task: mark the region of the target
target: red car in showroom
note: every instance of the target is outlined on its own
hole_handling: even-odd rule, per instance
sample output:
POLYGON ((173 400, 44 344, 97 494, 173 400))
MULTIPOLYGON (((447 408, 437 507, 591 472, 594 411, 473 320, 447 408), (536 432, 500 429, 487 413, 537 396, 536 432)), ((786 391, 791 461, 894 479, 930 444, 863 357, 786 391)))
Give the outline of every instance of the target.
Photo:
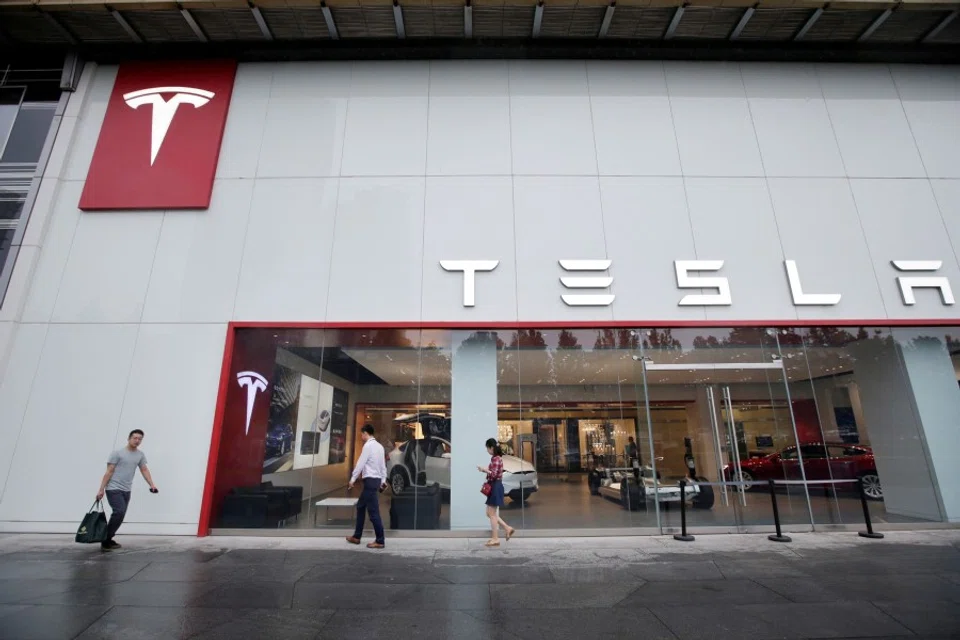
MULTIPOLYGON (((861 479, 868 499, 883 500, 883 493, 872 450, 867 446, 838 443, 802 443, 799 448, 795 446, 788 447, 779 452, 760 457, 741 460, 739 478, 733 464, 724 466, 724 473, 729 481, 739 480, 746 482, 779 479, 799 480, 803 478, 800 469, 800 456, 803 460, 803 470, 807 480, 830 480, 861 479)), ((838 490, 842 490, 845 485, 838 485, 838 490)), ((855 485, 851 484, 849 488, 855 490, 855 485)))

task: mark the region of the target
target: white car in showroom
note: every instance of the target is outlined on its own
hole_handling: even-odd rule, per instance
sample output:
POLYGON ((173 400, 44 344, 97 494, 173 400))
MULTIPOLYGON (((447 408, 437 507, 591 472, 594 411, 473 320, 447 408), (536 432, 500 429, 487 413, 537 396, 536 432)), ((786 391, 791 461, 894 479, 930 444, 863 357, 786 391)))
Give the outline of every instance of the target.
MULTIPOLYGON (((412 439, 399 445, 387 454, 387 473, 389 483, 394 494, 398 494, 411 485, 428 486, 438 483, 443 491, 449 491, 450 485, 451 443, 441 436, 420 439, 412 439)), ((504 467, 503 482, 505 495, 515 502, 524 502, 538 490, 538 479, 536 471, 532 464, 514 456, 504 454, 502 458, 504 467)))

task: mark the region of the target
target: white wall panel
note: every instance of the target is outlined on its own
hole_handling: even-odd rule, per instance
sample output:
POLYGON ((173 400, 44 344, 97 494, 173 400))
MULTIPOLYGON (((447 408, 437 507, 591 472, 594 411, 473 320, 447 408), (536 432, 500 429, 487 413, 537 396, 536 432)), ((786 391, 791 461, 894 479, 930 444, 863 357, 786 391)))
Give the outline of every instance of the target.
POLYGON ((341 171, 342 176, 424 176, 426 171, 429 64, 425 62, 354 63, 351 94, 347 110, 346 130, 341 171))
POLYGON ((109 454, 116 442, 122 403, 128 382, 138 327, 130 324, 90 324, 86 325, 50 325, 32 388, 0 510, 0 520, 55 521, 60 520, 75 521, 93 501, 109 454), (38 456, 53 447, 60 453, 49 468, 38 467, 38 456))
MULTIPOLYGON (((960 180, 931 180, 931 184, 938 207, 955 253, 960 247, 960 180)), ((960 286, 959 282, 956 286, 960 286)))
POLYGON ((41 181, 22 242, 23 245, 40 246, 44 241, 47 229, 60 200, 60 189, 63 182, 55 178, 48 178, 44 177, 41 181))
POLYGON ((613 288, 618 296, 612 308, 615 319, 627 322, 653 320, 664 318, 691 320, 702 320, 706 317, 703 308, 677 306, 685 292, 677 289, 674 262, 679 259, 694 259, 696 255, 682 178, 601 178, 601 195, 608 257, 614 261, 610 272, 614 279, 613 288))
POLYGON ((9 360, 10 351, 12 347, 13 340, 15 336, 17 324, 10 321, 0 322, 0 385, 2 385, 9 360))
POLYGON ((520 321, 568 319, 573 320, 611 320, 613 316, 610 306, 586 307, 569 307, 560 299, 563 294, 617 294, 617 281, 608 290, 565 289, 559 281, 562 276, 604 276, 607 272, 575 273, 564 271, 558 261, 562 259, 607 259, 598 179, 582 177, 517 177, 514 181, 515 227, 517 251, 518 308, 520 321))
POLYGON ((246 232, 240 276, 233 316, 235 320, 319 321, 324 317, 336 210, 337 179, 314 179, 258 180, 254 189, 246 232))
POLYGON ((508 91, 508 64, 504 61, 439 61, 430 63, 430 82, 427 175, 507 175, 511 173, 510 101, 508 91))
POLYGON ((825 64, 816 67, 827 106, 847 173, 851 177, 921 177, 925 175, 924 169, 893 80, 887 66, 873 66, 825 64))
POLYGON ((85 180, 106 112, 107 106, 117 74, 118 67, 111 65, 97 67, 95 75, 90 84, 89 91, 78 114, 77 128, 74 134, 74 142, 65 169, 64 178, 68 180, 85 180))
MULTIPOLYGON (((6 375, 0 369, 0 440, 5 444, 0 450, 0 504, 6 501, 6 484, 23 423, 47 331, 47 324, 16 325, 12 323, 3 323, 0 327, 0 331, 5 331, 12 344, 6 364, 6 375)), ((0 355, 7 353, 6 348, 0 355)))
POLYGON ((595 142, 593 133, 585 63, 580 62, 528 61, 511 61, 510 66, 510 97, 513 170, 517 175, 597 175, 595 142))
POLYGON ((140 328, 114 447, 124 446, 127 434, 137 427, 145 432, 143 447, 154 480, 161 492, 155 496, 148 493, 146 483, 138 477, 134 483, 134 497, 127 519, 132 522, 198 523, 212 426, 216 402, 226 330, 226 324, 193 325, 189 324, 143 324, 140 328))
POLYGON ((960 72, 956 67, 932 65, 924 66, 903 66, 895 65, 891 69, 904 111, 928 176, 932 178, 960 178, 960 72))
MULTIPOLYGON (((798 306, 797 311, 801 319, 837 318, 872 319, 885 317, 885 309, 868 247, 860 223, 848 180, 844 179, 770 179, 768 182, 785 259, 796 260, 804 293, 838 293, 843 296, 837 306, 798 306)), ((779 271, 786 287, 785 267, 781 265, 779 271)))
POLYGON ((592 121, 596 140, 597 157, 600 175, 644 175, 678 176, 681 172, 678 147, 663 68, 660 62, 605 62, 587 62, 592 121))
POLYGON ((423 259, 423 297, 422 316, 425 321, 477 321, 488 320, 513 321, 517 320, 516 273, 512 180, 508 177, 474 177, 440 178, 427 178, 423 259), (463 273, 445 271, 440 267, 439 260, 500 260, 495 271, 475 274, 475 307, 463 307, 463 273))
MULTIPOLYGON (((923 289, 916 292, 917 305, 905 306, 896 281, 897 276, 912 275, 899 272, 891 265, 891 260, 942 260, 944 265, 936 275, 948 277, 955 289, 960 281, 960 273, 954 249, 945 233, 946 229, 928 180, 852 180, 851 184, 887 311, 890 318, 957 318, 957 305, 947 306, 942 304, 938 292, 933 289, 923 289)), ((911 274, 922 276, 931 274, 911 274)))
POLYGON ((689 176, 763 176, 763 167, 738 64, 728 63, 670 63, 664 65, 683 172, 689 176))
POLYGON ((250 180, 217 180, 215 184, 210 208, 205 211, 169 211, 164 216, 143 313, 143 322, 223 322, 232 319, 254 185, 250 180))
POLYGON ((270 64, 248 64, 239 64, 238 68, 224 132, 216 174, 217 178, 254 178, 257 174, 257 169, 260 158, 272 80, 276 65, 270 64))
POLYGON ((43 244, 22 315, 23 322, 46 322, 51 319, 81 215, 77 206, 84 183, 75 182, 62 182, 56 197, 56 202, 50 217, 49 228, 42 240, 43 244))
POLYGON ((297 64, 277 67, 274 75, 257 175, 261 177, 326 177, 339 175, 343 150, 348 101, 350 93, 351 69, 348 62, 318 65, 297 64))
POLYGON ((685 181, 697 255, 699 260, 724 260, 722 271, 701 273, 705 276, 724 276, 729 279, 733 305, 707 307, 707 319, 785 319, 797 317, 789 295, 783 264, 784 258, 766 185, 764 179, 720 179, 696 178, 685 181))
POLYGON ((415 321, 421 318, 423 224, 425 185, 424 178, 406 178, 352 179, 342 178, 340 183, 326 319, 330 321, 415 321))
POLYGON ((8 260, 16 255, 16 261, 0 309, 0 322, 17 320, 24 306, 30 284, 40 252, 40 248, 33 246, 21 246, 17 251, 8 253, 8 260))
POLYGON ((158 242, 163 212, 119 212, 84 213, 80 218, 64 273, 52 318, 53 322, 140 322, 158 242))
POLYGON ((766 176, 844 176, 845 172, 827 109, 813 65, 743 64, 741 70, 753 123, 759 144, 766 176))

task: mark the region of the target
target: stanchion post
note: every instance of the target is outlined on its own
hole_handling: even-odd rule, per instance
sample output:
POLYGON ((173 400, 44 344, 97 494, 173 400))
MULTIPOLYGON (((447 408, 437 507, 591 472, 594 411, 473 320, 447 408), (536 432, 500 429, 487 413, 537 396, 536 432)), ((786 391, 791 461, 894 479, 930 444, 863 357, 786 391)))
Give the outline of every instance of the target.
POLYGON ((688 542, 695 540, 695 537, 687 534, 685 494, 686 482, 685 478, 679 481, 680 495, 681 525, 681 533, 673 536, 675 540, 688 542))
POLYGON ((767 536, 769 540, 779 542, 791 542, 793 539, 782 534, 781 526, 778 507, 775 490, 774 479, 769 479, 769 487, 776 530, 776 534, 767 536))
POLYGON ((866 531, 861 531, 857 533, 861 537, 873 539, 880 539, 884 538, 884 534, 873 531, 869 509, 865 492, 863 486, 862 478, 858 478, 857 483, 859 493, 864 516, 864 520, 866 525, 866 531))

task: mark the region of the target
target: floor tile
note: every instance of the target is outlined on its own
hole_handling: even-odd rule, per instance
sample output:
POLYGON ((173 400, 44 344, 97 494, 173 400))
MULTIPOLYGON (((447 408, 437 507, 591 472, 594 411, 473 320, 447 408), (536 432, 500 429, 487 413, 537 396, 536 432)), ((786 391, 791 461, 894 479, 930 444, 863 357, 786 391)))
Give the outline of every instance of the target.
POLYGON ((676 605, 741 604, 785 602, 784 598, 770 590, 750 580, 693 580, 686 582, 650 582, 637 589, 618 606, 627 607, 641 607, 661 604, 668 605, 676 605))
POLYGON ((123 581, 133 577, 150 563, 144 562, 117 561, 97 559, 98 560, 68 561, 21 561, 17 560, 0 562, 0 580, 15 580, 44 579, 82 581, 123 581))
POLYGON ((214 627, 193 637, 197 640, 237 640, 241 638, 249 638, 293 640, 311 640, 318 637, 335 612, 328 610, 268 610, 258 609, 238 613, 237 617, 226 623, 214 627))
POLYGON ((48 605, 126 605, 133 606, 166 607, 188 606, 192 602, 216 588, 217 584, 201 582, 128 582, 102 584, 90 583, 82 588, 71 588, 49 595, 45 595, 22 600, 26 603, 48 605))
POLYGON ((286 582, 249 581, 236 583, 222 584, 209 591, 198 596, 191 601, 191 606, 200 607, 233 608, 237 609, 250 608, 289 609, 292 603, 294 590, 294 585, 286 582))
POLYGON ((863 575, 848 574, 817 578, 756 578, 757 582, 795 602, 824 602, 856 600, 861 601, 891 601, 944 600, 960 602, 960 586, 935 575, 898 575, 880 579, 874 575, 863 575))
POLYGON ((412 565, 378 566, 370 564, 360 564, 358 565, 337 565, 315 566, 302 576, 300 580, 308 582, 342 583, 346 582, 355 583, 405 584, 447 584, 451 582, 440 575, 441 571, 432 568, 428 565, 412 565))
POLYGON ((233 609, 201 608, 117 606, 111 609, 82 633, 76 640, 170 640, 176 638, 186 638, 234 621, 244 614, 233 609))
POLYGON ((645 640, 675 640, 676 636, 648 610, 602 609, 577 609, 573 610, 539 610, 535 611, 499 610, 494 612, 492 618, 506 631, 521 638, 549 638, 553 640, 582 640, 588 638, 641 638, 645 640))
POLYGON ((108 606, 33 606, 5 615, 0 620, 0 631, 4 640, 70 640, 82 632, 110 609, 108 606))
POLYGON ((502 584, 490 586, 491 594, 491 604, 494 609, 572 609, 594 607, 612 607, 627 598, 637 587, 632 584, 586 584, 582 585, 560 584, 502 584))
POLYGON ((374 602, 378 608, 384 609, 393 607, 395 603, 415 590, 416 585, 336 584, 301 582, 294 587, 293 609, 369 609, 374 602))
POLYGON ((190 564, 182 563, 151 563, 133 577, 134 581, 159 582, 201 582, 205 581, 222 582, 243 582, 253 580, 295 583, 312 569, 308 566, 287 564, 267 565, 244 564, 218 565, 211 562, 190 564))
POLYGON ((844 603, 807 603, 763 604, 736 606, 735 610, 750 620, 760 620, 771 625, 778 624, 782 621, 788 621, 792 632, 806 638, 825 638, 849 636, 876 637, 883 636, 912 635, 909 629, 900 624, 867 602, 846 602, 844 603))
POLYGON ((455 584, 549 584, 554 582, 554 578, 549 568, 545 567, 526 567, 506 568, 483 566, 461 566, 459 567, 435 567, 434 574, 448 582, 455 584))
POLYGON ((652 562, 629 565, 629 569, 642 579, 649 581, 682 581, 724 579, 723 575, 712 561, 692 561, 686 560, 682 562, 652 562))
POLYGON ((955 637, 960 637, 960 607, 955 603, 939 601, 917 601, 911 602, 899 601, 897 602, 874 602, 876 606, 884 612, 918 635, 951 635, 955 637))
POLYGON ((556 583, 571 584, 600 583, 631 583, 639 586, 646 581, 638 577, 637 573, 626 567, 601 567, 554 567, 549 569, 556 583))
POLYGON ((389 638, 393 640, 448 640, 452 638, 459 640, 519 640, 519 638, 500 629, 496 625, 460 611, 374 611, 352 612, 338 611, 321 632, 320 638, 335 640, 368 640, 372 638, 389 638))
POLYGON ((481 584, 477 585, 472 584, 452 585, 448 584, 440 585, 416 585, 411 591, 406 592, 391 604, 391 608, 421 610, 478 610, 490 608, 490 586, 481 584))

